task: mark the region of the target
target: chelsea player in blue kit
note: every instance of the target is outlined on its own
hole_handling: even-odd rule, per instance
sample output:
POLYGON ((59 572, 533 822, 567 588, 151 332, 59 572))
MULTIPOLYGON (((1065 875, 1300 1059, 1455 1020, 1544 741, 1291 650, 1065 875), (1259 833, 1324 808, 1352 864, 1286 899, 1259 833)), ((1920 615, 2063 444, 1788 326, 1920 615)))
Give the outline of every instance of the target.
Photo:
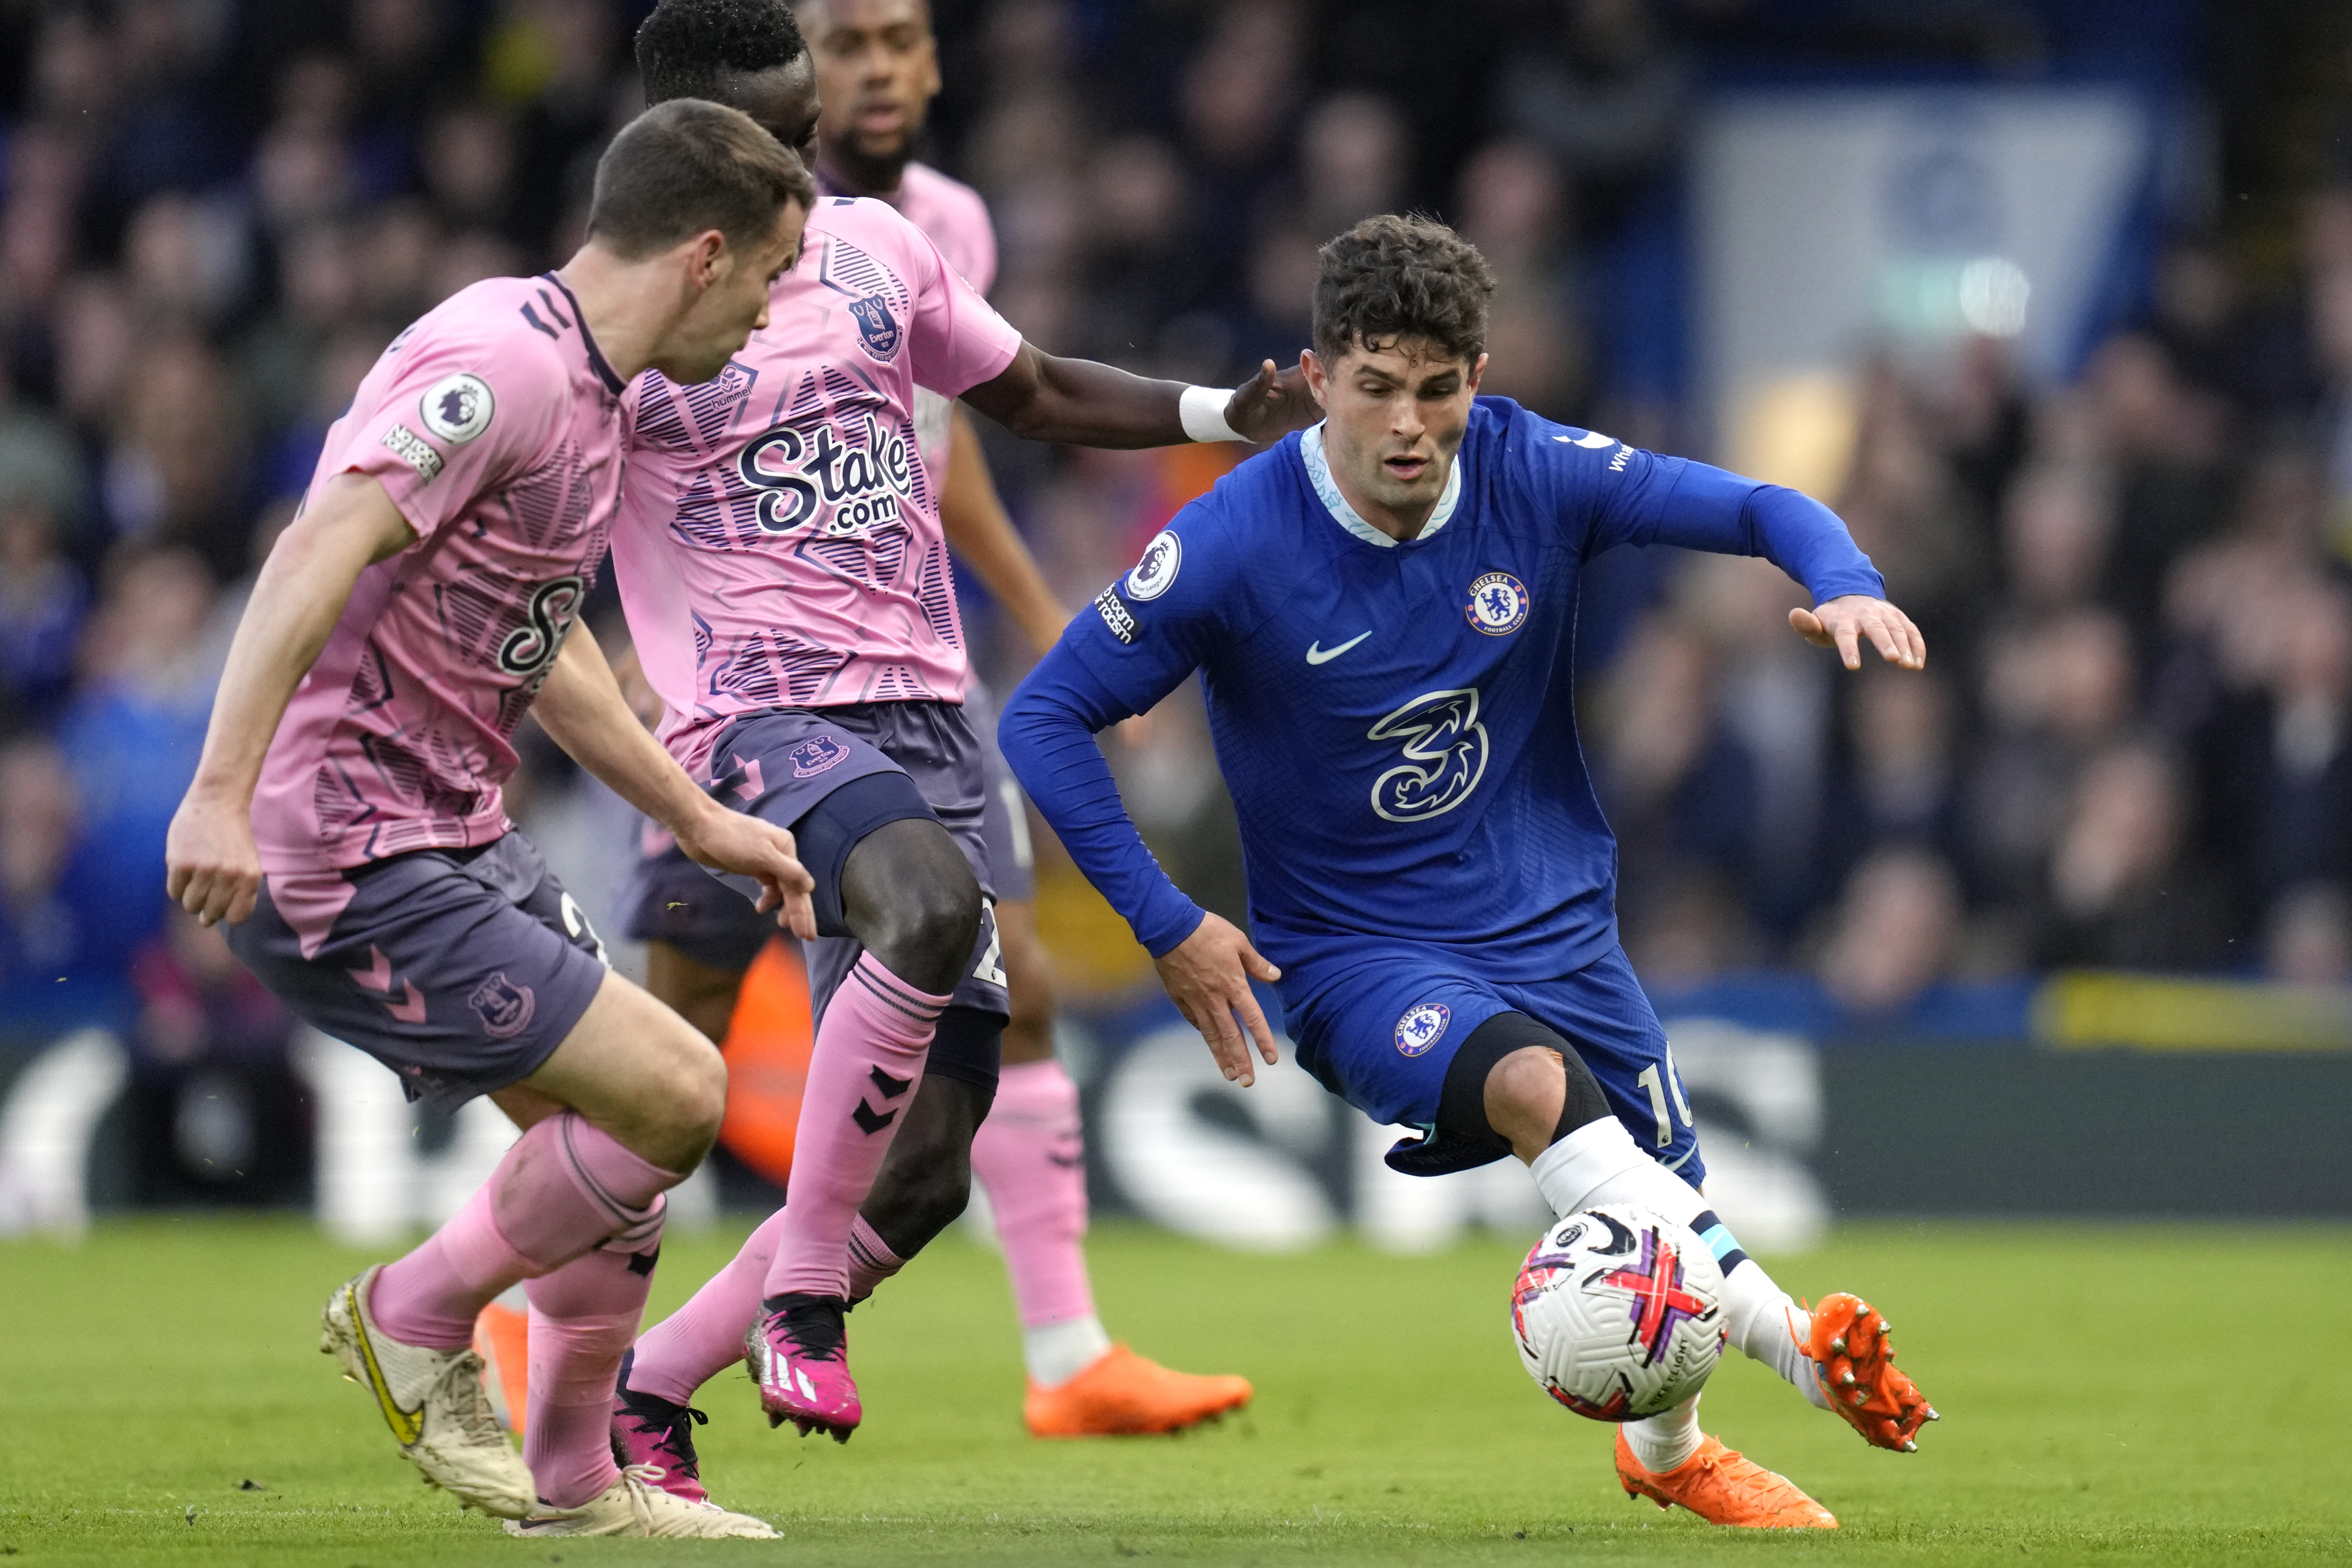
MULTIPOLYGON (((1071 627, 1006 706, 999 731, 1007 760, 1078 865, 1154 956, 1168 991, 1233 1080, 1252 1082, 1251 1040, 1268 1065, 1278 1058, 1248 980, 1276 982, 1301 1066, 1377 1121, 1423 1128, 1387 1156, 1397 1170, 1433 1175, 1517 1154, 1559 1215, 1610 1201, 1641 1205, 1693 1227, 1722 1263, 1729 1340, 1881 1447, 1906 1450, 1932 1410, 1894 1363, 1881 1317, 1849 1294, 1802 1310, 1738 1245, 1700 1195, 1706 1172, 1662 1028, 1619 946, 1614 917, 1615 846, 1581 760, 1572 712, 1571 635, 1583 563, 1614 544, 1655 542, 1769 558, 1814 595, 1791 627, 1859 669, 1864 646, 1906 669, 1924 666, 1925 643, 1833 512, 1801 494, 1552 423, 1499 398, 1477 398, 1492 272, 1474 247, 1434 221, 1383 216, 1324 246, 1307 370, 1326 422, 1245 462, 1179 516, 1071 627), (1199 669, 1216 749, 1239 814, 1256 944, 1172 886, 1128 820, 1094 733, 1155 703, 1199 669)), ((1798 1488, 1700 1432, 1696 1401, 1619 1428, 1616 1471, 1627 1493, 1683 1505, 1720 1524, 1827 1529, 1836 1521, 1798 1488)))

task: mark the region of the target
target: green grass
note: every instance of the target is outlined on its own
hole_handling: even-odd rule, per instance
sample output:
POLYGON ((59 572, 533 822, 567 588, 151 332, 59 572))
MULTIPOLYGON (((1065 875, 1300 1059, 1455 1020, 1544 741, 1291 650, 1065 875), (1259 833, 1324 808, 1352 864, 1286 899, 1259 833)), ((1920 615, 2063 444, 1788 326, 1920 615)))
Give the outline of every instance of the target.
MULTIPOLYGON (((11 1445, 0 1478, 0 1561, 16 1563, 425 1564, 716 1561, 746 1563, 1527 1563, 1559 1561, 2200 1563, 2341 1562, 2352 1557, 2352 1488, 2344 1456, 2352 1391, 2352 1230, 2339 1227, 1878 1226, 1843 1230, 1820 1253, 1774 1261, 1794 1292, 1858 1288, 1888 1310, 1906 1363, 1946 1415, 1914 1458, 1880 1453, 1735 1355, 1707 1392, 1706 1427, 1798 1480, 1843 1518, 1836 1536, 1738 1536, 1623 1499, 1612 1482, 1608 1432, 1562 1413, 1530 1387, 1508 1346, 1505 1303, 1516 1247, 1494 1241, 1409 1261, 1341 1246, 1300 1258, 1233 1257, 1139 1230, 1107 1228, 1091 1244, 1106 1321, 1148 1352, 1186 1368, 1244 1371, 1259 1388, 1252 1412, 1178 1439, 1040 1444, 1019 1428, 1020 1367, 1001 1269, 986 1250, 945 1239, 853 1321, 867 1425, 847 1447, 770 1433, 737 1379, 706 1389, 705 1473, 724 1502, 772 1518, 782 1543, 514 1542, 415 1481, 366 1404, 313 1350, 318 1303, 358 1262, 299 1226, 185 1220, 108 1226, 80 1247, 0 1244, 0 1403, 11 1445)), ((730 1236, 671 1241, 656 1290, 656 1310, 673 1304, 725 1257, 730 1236)))

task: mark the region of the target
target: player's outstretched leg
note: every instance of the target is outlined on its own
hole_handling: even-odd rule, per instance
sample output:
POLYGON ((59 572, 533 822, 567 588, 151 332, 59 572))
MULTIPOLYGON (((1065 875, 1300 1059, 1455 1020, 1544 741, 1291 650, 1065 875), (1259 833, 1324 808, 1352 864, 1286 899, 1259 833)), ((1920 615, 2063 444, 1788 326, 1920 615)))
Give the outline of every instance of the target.
MULTIPOLYGON (((756 1321, 744 1340, 745 1355, 771 1424, 827 1433, 843 1442, 862 1420, 862 1406, 848 1370, 843 1317, 848 1301, 848 1237, 921 1080, 935 1030, 971 954, 982 911, 978 884, 960 848, 936 818, 927 816, 889 820, 859 837, 845 858, 840 881, 843 919, 866 950, 825 1004, 816 1032, 795 1138, 793 1182, 756 1321)), ((816 837, 826 815, 855 786, 846 786, 811 814, 803 837, 816 837)), ((902 773, 873 776, 894 781, 918 806, 921 802, 902 773)))
MULTIPOLYGON (((1449 1067, 1439 1131, 1444 1137, 1449 1108, 1456 1138, 1498 1137, 1527 1163, 1557 1216, 1612 1201, 1646 1207, 1695 1230, 1724 1268, 1728 1337, 1746 1352, 1767 1360, 1823 1404, 1803 1347, 1811 1322, 1742 1252, 1691 1185, 1641 1151, 1614 1113, 1595 1075, 1566 1038, 1523 1014, 1494 1016, 1471 1034, 1449 1067), (1469 1086, 1475 1081, 1480 1121, 1471 1118, 1469 1086)), ((1699 1430, 1696 1399, 1668 1413, 1620 1426, 1617 1468, 1627 1492, 1682 1505, 1716 1523, 1748 1528, 1832 1528, 1835 1519, 1787 1479, 1748 1460, 1699 1430)))

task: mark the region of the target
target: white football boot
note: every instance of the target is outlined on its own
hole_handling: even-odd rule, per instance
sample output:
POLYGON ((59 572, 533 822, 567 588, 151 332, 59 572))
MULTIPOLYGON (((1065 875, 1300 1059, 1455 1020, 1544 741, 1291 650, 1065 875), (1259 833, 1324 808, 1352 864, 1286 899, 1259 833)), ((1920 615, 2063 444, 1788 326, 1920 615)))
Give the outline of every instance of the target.
POLYGON ((445 1350, 404 1344, 383 1334, 369 1313, 367 1300, 381 1266, 373 1266, 336 1289, 323 1310, 320 1351, 339 1358, 347 1377, 369 1389, 401 1450, 430 1483, 452 1492, 463 1504, 508 1520, 526 1517, 538 1507, 531 1475, 498 1421, 482 1384, 483 1362, 472 1349, 445 1350))
POLYGON ((758 1518, 725 1510, 711 1503, 692 1501, 661 1489, 662 1467, 640 1464, 625 1467, 612 1487, 579 1508, 544 1510, 524 1519, 508 1519, 502 1528, 518 1537, 608 1536, 651 1538, 778 1539, 778 1532, 758 1518))

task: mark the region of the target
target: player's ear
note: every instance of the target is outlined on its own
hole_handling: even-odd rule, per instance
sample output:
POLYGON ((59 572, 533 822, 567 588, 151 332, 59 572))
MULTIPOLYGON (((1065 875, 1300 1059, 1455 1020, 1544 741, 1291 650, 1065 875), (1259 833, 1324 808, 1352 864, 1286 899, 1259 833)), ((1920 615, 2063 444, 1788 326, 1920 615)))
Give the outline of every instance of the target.
POLYGON ((1468 388, 1472 395, 1475 395, 1482 380, 1484 372, 1487 365, 1489 355, 1483 352, 1478 354, 1471 368, 1467 380, 1468 388))
POLYGON ((1316 351, 1310 348, 1301 351, 1300 363, 1310 391, 1318 405, 1328 410, 1327 390, 1328 379, 1328 370, 1320 360, 1316 351))
POLYGON ((686 243, 688 275, 698 289, 708 289, 725 275, 732 258, 724 233, 716 227, 698 234, 686 243))

